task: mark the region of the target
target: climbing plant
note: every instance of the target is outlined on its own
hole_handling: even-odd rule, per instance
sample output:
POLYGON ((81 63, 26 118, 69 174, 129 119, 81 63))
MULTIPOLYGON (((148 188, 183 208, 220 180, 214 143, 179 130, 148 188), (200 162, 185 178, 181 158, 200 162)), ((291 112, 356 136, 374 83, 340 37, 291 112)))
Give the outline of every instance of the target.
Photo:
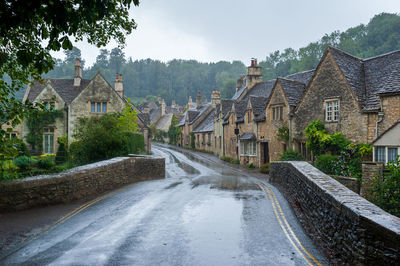
POLYGON ((285 125, 284 125, 279 128, 278 129, 277 136, 280 141, 284 141, 286 144, 289 140, 289 128, 285 125))
POLYGON ((42 113, 35 113, 29 116, 28 117, 27 124, 29 131, 26 139, 28 143, 32 146, 32 149, 36 152, 42 152, 43 148, 43 128, 47 126, 51 125, 55 123, 57 118, 63 118, 63 110, 49 110, 51 111, 46 111, 42 113))

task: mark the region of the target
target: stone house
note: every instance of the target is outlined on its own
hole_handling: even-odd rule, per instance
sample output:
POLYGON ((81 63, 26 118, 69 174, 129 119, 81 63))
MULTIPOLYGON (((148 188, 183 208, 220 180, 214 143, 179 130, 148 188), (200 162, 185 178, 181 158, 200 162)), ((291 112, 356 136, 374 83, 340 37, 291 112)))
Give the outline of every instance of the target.
POLYGON ((200 150, 204 150, 213 152, 216 147, 216 143, 214 139, 214 126, 215 108, 213 108, 213 109, 200 123, 193 131, 193 132, 195 136, 195 148, 200 150))
POLYGON ((216 109, 214 120, 214 140, 215 146, 214 151, 215 155, 219 156, 220 157, 224 156, 225 152, 224 151, 224 125, 223 127, 224 119, 225 115, 231 110, 233 102, 232 100, 221 100, 220 104, 217 104, 216 109))
POLYGON ((342 132, 345 137, 355 143, 371 143, 397 121, 400 117, 400 82, 399 78, 400 56, 400 50, 368 59, 360 59, 332 47, 328 47, 325 52, 293 114, 293 121, 290 129, 293 148, 298 149, 303 146, 306 140, 304 130, 309 123, 317 119, 323 122, 328 133, 342 132))
MULTIPOLYGON (((191 137, 191 133, 194 134, 193 131, 199 127, 199 126, 208 116, 216 107, 216 106, 220 101, 220 96, 219 91, 213 91, 211 97, 212 99, 211 103, 202 104, 202 98, 199 92, 196 98, 196 107, 187 109, 184 114, 178 125, 182 129, 180 135, 180 141, 179 146, 191 146, 192 141, 191 137)), ((191 97, 189 97, 188 107, 191 103, 191 97)), ((195 138, 195 146, 197 142, 202 143, 195 138)), ((213 142, 212 138, 214 137, 212 134, 210 142, 213 142)), ((202 135, 206 133, 203 131, 202 135)), ((208 144, 207 137, 206 139, 208 144)))
POLYGON ((371 143, 373 146, 373 162, 380 162, 385 164, 391 161, 395 161, 400 153, 400 120, 399 120, 391 126, 376 139, 371 143))
MULTIPOLYGON (((114 88, 106 81, 99 71, 91 80, 82 79, 82 68, 78 59, 75 66, 75 75, 73 79, 48 79, 42 84, 37 82, 34 86, 28 87, 25 93, 23 101, 38 102, 43 103, 49 106, 54 105, 55 110, 62 110, 63 117, 56 119, 56 122, 43 128, 43 153, 55 153, 58 149, 57 139, 63 135, 67 134, 69 142, 73 142, 73 135, 78 123, 78 119, 82 117, 90 117, 102 115, 106 113, 119 112, 124 108, 127 101, 123 93, 123 88, 122 75, 117 73, 114 88)), ((148 118, 132 105, 138 113, 138 121, 139 131, 144 134, 146 150, 151 151, 151 141, 149 137, 147 122, 148 118)), ((29 132, 26 121, 22 125, 22 137, 25 139, 29 132)))

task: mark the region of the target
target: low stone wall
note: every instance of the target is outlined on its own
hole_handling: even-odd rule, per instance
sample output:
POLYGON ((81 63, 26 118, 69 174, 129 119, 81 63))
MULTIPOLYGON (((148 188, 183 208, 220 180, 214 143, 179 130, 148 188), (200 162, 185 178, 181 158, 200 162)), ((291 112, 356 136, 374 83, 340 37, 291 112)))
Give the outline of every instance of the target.
POLYGON ((295 203, 299 207, 305 222, 318 236, 335 255, 351 265, 397 265, 400 260, 400 218, 389 214, 323 173, 306 162, 272 162, 270 166, 270 181, 281 188, 290 201, 295 203))
POLYGON ((23 179, 4 181, 0 182, 0 212, 20 210, 38 206, 48 205, 69 202, 75 200, 82 199, 100 194, 108 190, 114 189, 128 184, 146 180, 161 179, 165 177, 165 158, 139 157, 119 157, 113 159, 99 162, 78 167, 56 174, 36 176, 23 179))
POLYGON ((343 176, 331 175, 330 176, 343 185, 354 192, 358 194, 360 194, 360 183, 358 179, 356 178, 347 177, 343 176))

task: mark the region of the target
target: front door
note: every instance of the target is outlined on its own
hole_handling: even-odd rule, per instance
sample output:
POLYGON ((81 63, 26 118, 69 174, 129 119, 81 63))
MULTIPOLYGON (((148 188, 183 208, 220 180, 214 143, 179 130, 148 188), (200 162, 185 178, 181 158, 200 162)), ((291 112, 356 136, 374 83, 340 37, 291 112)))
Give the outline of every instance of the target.
POLYGON ((263 147, 263 151, 264 155, 263 158, 263 162, 264 164, 269 162, 269 151, 268 142, 264 142, 262 143, 263 147))

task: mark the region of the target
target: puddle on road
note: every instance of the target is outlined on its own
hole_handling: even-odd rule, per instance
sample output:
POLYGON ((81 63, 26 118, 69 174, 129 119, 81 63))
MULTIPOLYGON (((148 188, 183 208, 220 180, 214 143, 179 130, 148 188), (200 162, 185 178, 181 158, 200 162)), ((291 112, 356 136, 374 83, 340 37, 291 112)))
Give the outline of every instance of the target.
POLYGON ((175 187, 183 183, 182 181, 178 182, 175 182, 164 188, 165 189, 170 189, 175 187))
POLYGON ((245 178, 237 176, 212 175, 208 176, 202 176, 193 180, 192 181, 192 189, 200 185, 210 185, 210 189, 215 189, 233 191, 259 190, 261 190, 259 186, 253 182, 245 178))

